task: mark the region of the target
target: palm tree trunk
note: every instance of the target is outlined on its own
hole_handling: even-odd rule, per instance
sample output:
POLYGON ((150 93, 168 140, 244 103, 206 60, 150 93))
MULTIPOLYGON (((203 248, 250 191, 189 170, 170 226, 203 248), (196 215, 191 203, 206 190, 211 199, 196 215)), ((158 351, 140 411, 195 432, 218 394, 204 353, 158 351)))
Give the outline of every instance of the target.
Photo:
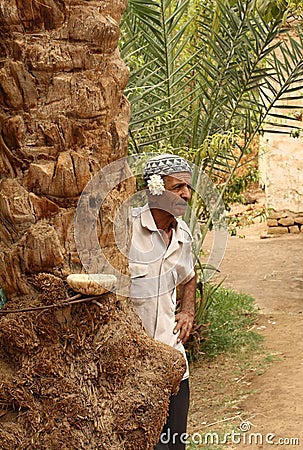
MULTIPOLYGON (((79 303, 63 307, 51 307, 74 295, 66 283, 66 275, 83 271, 74 239, 74 219, 78 199, 85 186, 102 167, 126 155, 129 117, 129 104, 122 94, 128 79, 128 72, 118 53, 119 21, 126 6, 126 0, 89 2, 81 0, 3 0, 0 6, 0 109, 0 256, 1 266, 0 281, 8 300, 0 316, 0 437, 2 450, 29 449, 153 449, 165 419, 169 396, 177 387, 184 370, 182 355, 148 338, 128 301, 108 292, 94 302, 79 303), (52 306, 45 310, 19 311, 42 306, 52 306), (17 308, 17 314, 8 312, 17 308)), ((127 258, 121 254, 115 243, 113 221, 116 209, 134 192, 134 181, 130 179, 119 183, 101 216, 100 240, 112 265, 127 275, 127 258)), ((129 230, 120 228, 125 244, 129 239, 129 230)))

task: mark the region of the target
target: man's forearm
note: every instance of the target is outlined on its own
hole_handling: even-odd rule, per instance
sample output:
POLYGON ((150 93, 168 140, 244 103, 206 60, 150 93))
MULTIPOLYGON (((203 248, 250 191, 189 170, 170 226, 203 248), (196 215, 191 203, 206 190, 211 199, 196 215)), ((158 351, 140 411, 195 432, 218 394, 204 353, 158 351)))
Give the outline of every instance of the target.
POLYGON ((196 275, 184 285, 182 285, 180 295, 181 304, 181 308, 182 312, 185 312, 189 314, 194 318, 195 312, 195 308, 196 288, 196 275))
POLYGON ((185 284, 181 286, 180 293, 181 306, 181 310, 176 316, 176 325, 173 333, 179 333, 178 337, 177 342, 181 342, 185 343, 188 339, 193 325, 195 313, 195 307, 196 285, 196 276, 195 276, 185 284))

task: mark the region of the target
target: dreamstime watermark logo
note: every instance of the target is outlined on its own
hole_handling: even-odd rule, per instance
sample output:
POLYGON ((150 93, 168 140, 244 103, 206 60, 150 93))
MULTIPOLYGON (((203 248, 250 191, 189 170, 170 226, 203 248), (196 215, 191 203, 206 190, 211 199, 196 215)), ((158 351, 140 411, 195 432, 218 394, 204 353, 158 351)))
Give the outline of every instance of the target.
POLYGON ((251 432, 251 423, 244 421, 239 425, 239 431, 232 430, 230 433, 220 434, 216 432, 208 432, 204 434, 200 433, 192 433, 194 434, 183 433, 180 435, 177 433, 172 433, 169 427, 166 432, 161 434, 160 441, 163 445, 169 443, 174 444, 179 443, 187 445, 191 443, 198 445, 215 445, 230 444, 237 445, 241 444, 248 445, 262 445, 266 444, 270 445, 293 446, 300 446, 300 439, 296 437, 279 437, 274 433, 270 432, 270 433, 263 434, 259 432, 251 432))
POLYGON ((250 430, 251 429, 251 425, 250 422, 243 421, 240 425, 239 428, 242 432, 246 432, 250 430))
MULTIPOLYGON (((80 197, 75 215, 74 232, 77 251, 85 271, 93 276, 100 273, 114 274, 118 280, 114 290, 120 295, 128 295, 129 277, 117 268, 112 265, 99 242, 100 228, 100 215, 104 214, 103 210, 109 201, 115 202, 115 193, 121 184, 131 178, 141 175, 146 161, 157 155, 150 153, 142 155, 134 155, 120 159, 107 165, 95 175, 85 188, 80 197)), ((208 176, 198 167, 188 161, 192 169, 192 193, 193 197, 192 206, 187 208, 186 220, 193 233, 194 240, 195 254, 199 255, 202 242, 202 229, 198 218, 195 213, 201 205, 207 209, 212 221, 213 229, 213 240, 211 250, 203 272, 203 282, 208 281, 216 272, 223 258, 225 252, 228 236, 227 216, 224 204, 219 192, 208 176)), ((119 251, 129 259, 129 247, 126 241, 128 237, 127 228, 129 224, 130 210, 140 208, 147 203, 146 189, 142 189, 129 197, 117 208, 113 222, 115 243, 119 251)), ((155 247, 150 255, 145 252, 145 258, 150 263, 163 256, 155 247)))

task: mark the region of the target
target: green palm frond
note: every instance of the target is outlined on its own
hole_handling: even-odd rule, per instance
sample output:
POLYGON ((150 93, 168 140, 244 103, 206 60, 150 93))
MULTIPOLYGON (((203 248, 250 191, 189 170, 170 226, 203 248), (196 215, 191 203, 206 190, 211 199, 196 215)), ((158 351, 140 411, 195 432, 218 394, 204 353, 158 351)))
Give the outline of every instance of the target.
MULTIPOLYGON (((193 184, 195 188, 191 201, 191 209, 194 213, 185 217, 191 230, 197 230, 196 225, 202 218, 203 226, 197 233, 197 254, 210 226, 224 223, 225 211, 223 199, 244 159, 249 161, 252 144, 261 133, 268 132, 283 133, 294 137, 298 135, 300 123, 294 113, 303 99, 303 42, 302 23, 297 28, 288 26, 287 18, 297 12, 302 0, 169 0, 130 0, 121 27, 121 55, 130 69, 130 79, 125 92, 133 108, 130 124, 130 147, 133 152, 166 150, 181 154, 194 162, 193 184), (205 214, 206 206, 211 204, 212 210, 205 214)), ((206 305, 202 304, 201 311, 205 311, 206 305)))
MULTIPOLYGON (((179 1, 166 0, 157 2, 157 9, 154 3, 150 6, 153 10, 153 14, 157 13, 157 19, 153 19, 151 27, 146 26, 146 20, 142 18, 142 26, 140 30, 140 40, 138 40, 138 33, 134 31, 134 36, 129 32, 130 26, 126 27, 125 35, 122 39, 123 45, 121 51, 126 62, 131 68, 131 61, 124 53, 125 48, 129 51, 130 41, 135 47, 140 41, 141 47, 142 69, 131 73, 126 93, 132 105, 132 117, 130 127, 135 135, 141 124, 146 124, 157 118, 174 112, 178 106, 191 80, 191 71, 198 63, 193 63, 199 52, 192 55, 184 61, 182 55, 189 43, 191 36, 188 31, 193 18, 189 17, 185 18, 189 0, 179 1)), ((138 5, 136 1, 129 4, 132 9, 138 5)), ((136 18, 140 16, 141 10, 136 10, 136 18)), ((168 140, 172 142, 173 129, 168 140)), ((175 128, 176 119, 172 117, 172 122, 175 128)), ((129 16, 127 11, 125 22, 129 16)))
MULTIPOLYGON (((122 56, 132 71, 126 93, 132 105, 132 115, 130 125, 131 145, 138 151, 166 148, 191 155, 195 165, 206 171, 213 180, 225 180, 221 192, 221 198, 245 155, 250 152, 251 144, 257 136, 265 131, 296 135, 298 122, 291 112, 302 98, 303 64, 303 50, 302 29, 288 28, 284 19, 290 8, 289 2, 280 7, 278 15, 270 15, 264 6, 258 11, 259 0, 202 0, 193 6, 189 0, 155 0, 148 2, 141 0, 130 0, 122 29, 122 56), (221 141, 228 141, 232 129, 232 137, 228 149, 217 148, 210 157, 205 144, 214 137, 220 136, 221 141)), ((193 195, 192 206, 198 218, 202 207, 198 197, 193 195)))
MULTIPOLYGON (((129 85, 126 92, 132 104, 133 113, 130 127, 134 133, 152 120, 170 115, 172 123, 163 140, 176 147, 185 145, 198 148, 207 136, 219 132, 224 132, 234 126, 242 129, 247 145, 254 134, 264 129, 264 123, 271 110, 283 96, 292 94, 291 99, 295 99, 299 90, 298 82, 302 77, 302 42, 288 36, 288 30, 277 21, 267 22, 256 9, 252 9, 250 1, 216 2, 215 14, 206 3, 202 20, 186 14, 190 1, 155 0, 151 3, 135 0, 130 2, 131 10, 138 9, 135 15, 137 22, 141 20, 140 34, 135 27, 133 35, 128 37, 135 47, 140 41, 142 64, 131 75, 129 85), (192 24, 195 20, 195 49, 192 44, 192 24), (151 21, 146 20, 151 10, 151 21), (279 57, 274 54, 279 49, 279 57)), ((138 147, 146 145, 143 138, 138 147)), ((124 48, 129 48, 129 43, 124 40, 125 44, 124 48)))

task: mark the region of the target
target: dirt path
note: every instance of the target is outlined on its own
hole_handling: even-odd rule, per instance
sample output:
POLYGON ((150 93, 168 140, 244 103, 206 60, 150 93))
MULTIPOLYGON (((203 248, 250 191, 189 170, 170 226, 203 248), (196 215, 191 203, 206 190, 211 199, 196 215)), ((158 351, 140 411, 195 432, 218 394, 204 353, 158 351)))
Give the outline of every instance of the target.
MULTIPOLYGON (((260 311, 260 319, 255 329, 265 336, 264 345, 268 351, 275 353, 278 357, 261 376, 254 375, 249 382, 252 393, 234 406, 233 411, 245 416, 245 423, 250 430, 245 434, 249 440, 230 447, 238 450, 244 448, 254 449, 278 448, 289 448, 294 449, 303 448, 303 338, 303 236, 290 235, 267 239, 259 239, 265 226, 261 224, 255 224, 238 232, 246 237, 230 237, 224 259, 220 267, 220 277, 224 278, 224 286, 253 296, 260 311)), ((225 385, 224 396, 229 395, 225 385)), ((232 382, 229 389, 233 390, 232 382)))

